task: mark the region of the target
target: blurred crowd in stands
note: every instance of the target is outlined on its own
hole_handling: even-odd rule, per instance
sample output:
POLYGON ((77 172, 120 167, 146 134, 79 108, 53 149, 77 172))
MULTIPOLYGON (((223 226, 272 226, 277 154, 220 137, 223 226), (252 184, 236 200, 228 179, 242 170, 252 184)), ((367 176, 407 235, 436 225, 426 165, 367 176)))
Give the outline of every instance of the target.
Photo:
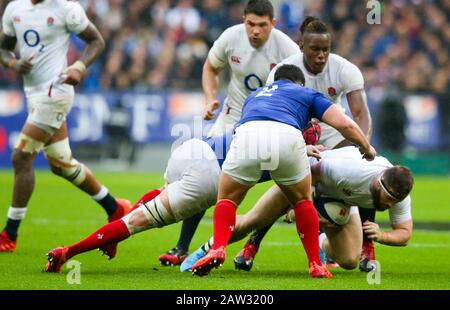
MULTIPOLYGON (((242 11, 245 1, 225 0, 80 0, 92 21, 98 26, 106 41, 106 49, 102 56, 91 68, 81 87, 85 91, 107 90, 111 89, 147 91, 165 88, 180 89, 200 89, 203 62, 215 39, 228 27, 242 22, 242 11)), ((368 24, 366 17, 370 9, 366 7, 368 1, 352 0, 275 0, 274 4, 278 21, 277 27, 298 41, 298 28, 305 16, 310 15, 318 16, 328 24, 333 36, 333 51, 355 63, 363 71, 369 96, 376 99, 392 86, 407 92, 428 92, 448 98, 450 73, 450 0, 381 0, 381 24, 368 24)), ((22 82, 14 73, 0 68, 0 87, 15 87, 22 82)), ((69 56, 69 62, 79 56, 84 44, 73 35, 69 56)), ((7 1, 1 1, 2 12, 7 1)))

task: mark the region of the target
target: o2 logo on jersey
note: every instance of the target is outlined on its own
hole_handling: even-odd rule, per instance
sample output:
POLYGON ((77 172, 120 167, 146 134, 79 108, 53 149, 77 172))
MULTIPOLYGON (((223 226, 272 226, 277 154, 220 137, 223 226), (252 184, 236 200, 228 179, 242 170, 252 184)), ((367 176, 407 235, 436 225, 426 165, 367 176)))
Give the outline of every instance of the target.
POLYGON ((25 43, 30 47, 36 47, 40 42, 40 38, 39 34, 36 30, 30 29, 26 31, 25 31, 23 36, 24 38, 25 43))
POLYGON ((250 74, 246 76, 244 80, 244 84, 247 89, 251 91, 254 91, 260 87, 264 86, 263 85, 263 83, 261 80, 257 75, 253 74, 250 74))

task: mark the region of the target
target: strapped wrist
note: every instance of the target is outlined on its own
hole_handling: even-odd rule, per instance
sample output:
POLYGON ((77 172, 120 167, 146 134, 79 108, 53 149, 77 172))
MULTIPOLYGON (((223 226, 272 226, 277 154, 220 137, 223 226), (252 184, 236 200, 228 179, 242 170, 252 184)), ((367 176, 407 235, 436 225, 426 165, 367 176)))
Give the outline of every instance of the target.
POLYGON ((81 60, 77 60, 77 61, 67 68, 70 69, 74 69, 78 71, 83 75, 86 70, 86 66, 81 60))

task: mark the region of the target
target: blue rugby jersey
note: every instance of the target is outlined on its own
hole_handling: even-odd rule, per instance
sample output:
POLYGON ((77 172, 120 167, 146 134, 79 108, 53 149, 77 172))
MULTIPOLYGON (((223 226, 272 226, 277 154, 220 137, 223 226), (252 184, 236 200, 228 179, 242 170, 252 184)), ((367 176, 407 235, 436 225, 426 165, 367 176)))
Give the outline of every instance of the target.
POLYGON ((247 97, 243 107, 241 119, 237 125, 240 125, 250 121, 267 120, 276 121, 290 125, 302 131, 306 127, 309 120, 314 117, 321 120, 323 114, 332 104, 327 98, 320 93, 312 89, 306 88, 296 83, 286 80, 279 80, 269 85, 258 89, 247 97))

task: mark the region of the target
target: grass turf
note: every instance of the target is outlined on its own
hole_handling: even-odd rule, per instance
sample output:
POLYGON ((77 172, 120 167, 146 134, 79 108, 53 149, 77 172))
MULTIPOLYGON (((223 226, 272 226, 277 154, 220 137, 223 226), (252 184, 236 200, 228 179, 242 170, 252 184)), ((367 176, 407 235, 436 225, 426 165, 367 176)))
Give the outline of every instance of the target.
MULTIPOLYGON (((157 256, 174 246, 178 237, 180 224, 148 231, 134 236, 120 245, 118 256, 110 262, 95 250, 73 258, 81 263, 81 284, 68 284, 67 279, 70 269, 65 265, 61 274, 47 274, 42 271, 46 261, 44 254, 53 247, 71 244, 83 238, 105 223, 106 217, 103 211, 87 196, 65 181, 45 172, 38 172, 36 176, 36 188, 31 201, 29 210, 20 230, 19 246, 15 253, 0 253, 0 289, 165 289, 169 290, 202 289, 409 289, 450 289, 450 260, 441 258, 450 257, 450 231, 415 231, 410 245, 404 249, 377 245, 377 257, 381 265, 381 284, 369 285, 365 274, 358 271, 346 271, 339 268, 333 270, 335 277, 329 280, 312 280, 307 273, 305 256, 293 225, 279 223, 268 233, 251 273, 234 271, 232 258, 240 249, 244 241, 229 246, 227 250, 228 258, 223 267, 213 271, 209 277, 192 277, 190 273, 180 273, 178 268, 160 267, 157 256)), ((413 216, 416 221, 430 221, 449 222, 450 178, 417 177, 413 195, 413 216)), ((116 197, 125 197, 133 201, 145 192, 162 184, 161 175, 136 173, 97 173, 98 178, 107 186, 116 197)), ((0 214, 6 214, 12 188, 12 171, 0 171, 0 214)), ((193 240, 191 248, 195 249, 212 234, 211 208, 193 240)), ((243 214, 270 184, 261 184, 252 191, 238 212, 243 214)))

